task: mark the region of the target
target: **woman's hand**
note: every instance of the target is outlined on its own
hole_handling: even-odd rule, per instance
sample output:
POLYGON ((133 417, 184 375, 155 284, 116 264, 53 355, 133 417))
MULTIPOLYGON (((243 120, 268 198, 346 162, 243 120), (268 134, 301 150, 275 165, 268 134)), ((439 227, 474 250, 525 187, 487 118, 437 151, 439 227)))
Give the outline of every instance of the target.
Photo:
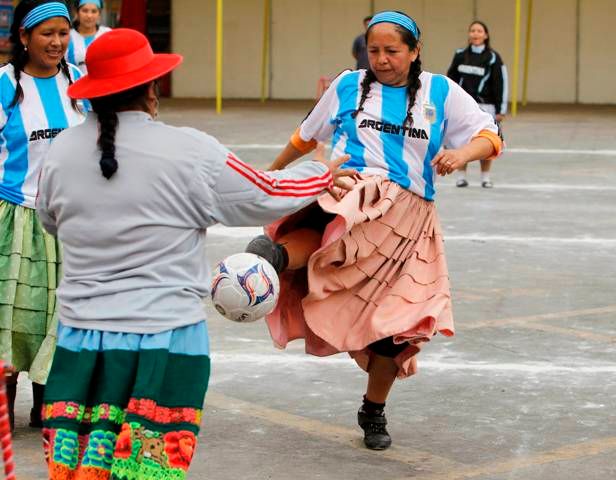
POLYGON ((340 200, 341 196, 335 189, 337 187, 347 191, 351 190, 353 187, 344 181, 344 177, 356 177, 359 173, 353 169, 341 169, 340 166, 350 159, 350 155, 344 155, 330 161, 325 158, 325 147, 323 143, 319 142, 316 148, 315 153, 314 160, 327 166, 332 174, 334 183, 334 187, 327 190, 336 200, 340 200))
POLYGON ((495 120, 500 123, 501 122, 505 119, 505 115, 501 114, 496 114, 495 116, 495 120))
POLYGON ((435 168, 437 174, 444 176, 450 174, 456 170, 463 168, 469 161, 467 154, 459 149, 442 149, 435 157, 430 164, 435 168))

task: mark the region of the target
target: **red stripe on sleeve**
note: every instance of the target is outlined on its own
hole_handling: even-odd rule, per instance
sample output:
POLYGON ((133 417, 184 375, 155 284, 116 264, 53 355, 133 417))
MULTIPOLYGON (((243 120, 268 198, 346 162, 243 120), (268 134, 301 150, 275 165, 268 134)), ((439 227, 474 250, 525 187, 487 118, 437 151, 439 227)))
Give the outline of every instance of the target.
POLYGON ((317 195, 332 185, 333 181, 332 175, 329 171, 320 176, 308 177, 304 179, 283 179, 279 180, 268 175, 264 172, 256 169, 240 160, 231 153, 229 153, 227 163, 230 167, 252 183, 271 196, 281 196, 304 197, 317 195))

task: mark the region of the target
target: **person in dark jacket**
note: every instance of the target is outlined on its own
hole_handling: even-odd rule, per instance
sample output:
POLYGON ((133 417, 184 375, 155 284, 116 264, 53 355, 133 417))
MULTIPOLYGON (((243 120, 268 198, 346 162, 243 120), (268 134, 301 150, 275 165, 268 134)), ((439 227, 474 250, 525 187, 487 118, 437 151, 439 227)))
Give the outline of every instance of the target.
MULTIPOLYGON (((499 125, 507 112, 507 71, 499 54, 491 48, 488 28, 482 21, 474 21, 469 27, 468 46, 457 50, 446 75, 457 83, 476 100, 481 109, 491 114, 499 125)), ((490 178, 490 171, 492 160, 481 160, 481 183, 483 188, 492 188, 493 184, 490 178)), ((459 171, 456 186, 461 187, 469 186, 466 177, 466 166, 459 171)))
POLYGON ((352 54, 356 62, 356 69, 368 69, 369 67, 368 57, 366 43, 366 32, 368 25, 372 18, 372 16, 366 16, 363 20, 364 32, 356 37, 353 43, 352 50, 352 54))

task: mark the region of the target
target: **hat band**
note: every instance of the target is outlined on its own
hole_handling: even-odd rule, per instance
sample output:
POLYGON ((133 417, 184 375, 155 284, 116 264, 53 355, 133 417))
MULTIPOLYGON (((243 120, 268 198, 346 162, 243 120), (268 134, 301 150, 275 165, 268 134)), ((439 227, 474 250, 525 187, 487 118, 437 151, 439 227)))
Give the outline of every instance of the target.
POLYGON ((57 17, 62 17, 67 19, 70 23, 71 19, 67 8, 65 4, 60 2, 49 2, 38 6, 31 10, 24 18, 21 24, 25 29, 29 29, 37 25, 50 18, 57 17))
POLYGON ((154 54, 150 45, 146 42, 141 48, 127 55, 107 60, 92 60, 88 63, 88 56, 86 56, 86 63, 88 70, 88 75, 93 78, 113 78, 136 71, 146 66, 154 60, 154 54))
POLYGON ((89 4, 95 4, 98 9, 102 9, 102 1, 100 0, 80 0, 78 7, 80 8, 81 7, 84 5, 89 4))
POLYGON ((420 33, 416 23, 413 19, 403 14, 397 12, 391 11, 385 11, 377 14, 373 17, 368 26, 368 29, 374 25, 380 23, 391 23, 399 25, 403 27, 412 33, 415 39, 419 39, 420 33))

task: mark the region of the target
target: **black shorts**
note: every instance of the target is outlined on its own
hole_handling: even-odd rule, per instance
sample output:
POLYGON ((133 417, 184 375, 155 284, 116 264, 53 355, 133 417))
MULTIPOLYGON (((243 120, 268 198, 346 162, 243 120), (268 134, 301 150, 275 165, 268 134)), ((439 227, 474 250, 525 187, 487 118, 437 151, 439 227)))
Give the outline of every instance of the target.
POLYGON ((400 344, 395 344, 391 336, 368 345, 368 349, 374 353, 381 356, 390 358, 394 358, 406 349, 408 345, 408 342, 404 342, 400 344))
POLYGON ((336 215, 322 210, 318 203, 314 202, 311 206, 305 208, 302 212, 303 216, 299 220, 294 226, 293 229, 308 228, 319 232, 323 232, 328 224, 335 219, 336 215))

